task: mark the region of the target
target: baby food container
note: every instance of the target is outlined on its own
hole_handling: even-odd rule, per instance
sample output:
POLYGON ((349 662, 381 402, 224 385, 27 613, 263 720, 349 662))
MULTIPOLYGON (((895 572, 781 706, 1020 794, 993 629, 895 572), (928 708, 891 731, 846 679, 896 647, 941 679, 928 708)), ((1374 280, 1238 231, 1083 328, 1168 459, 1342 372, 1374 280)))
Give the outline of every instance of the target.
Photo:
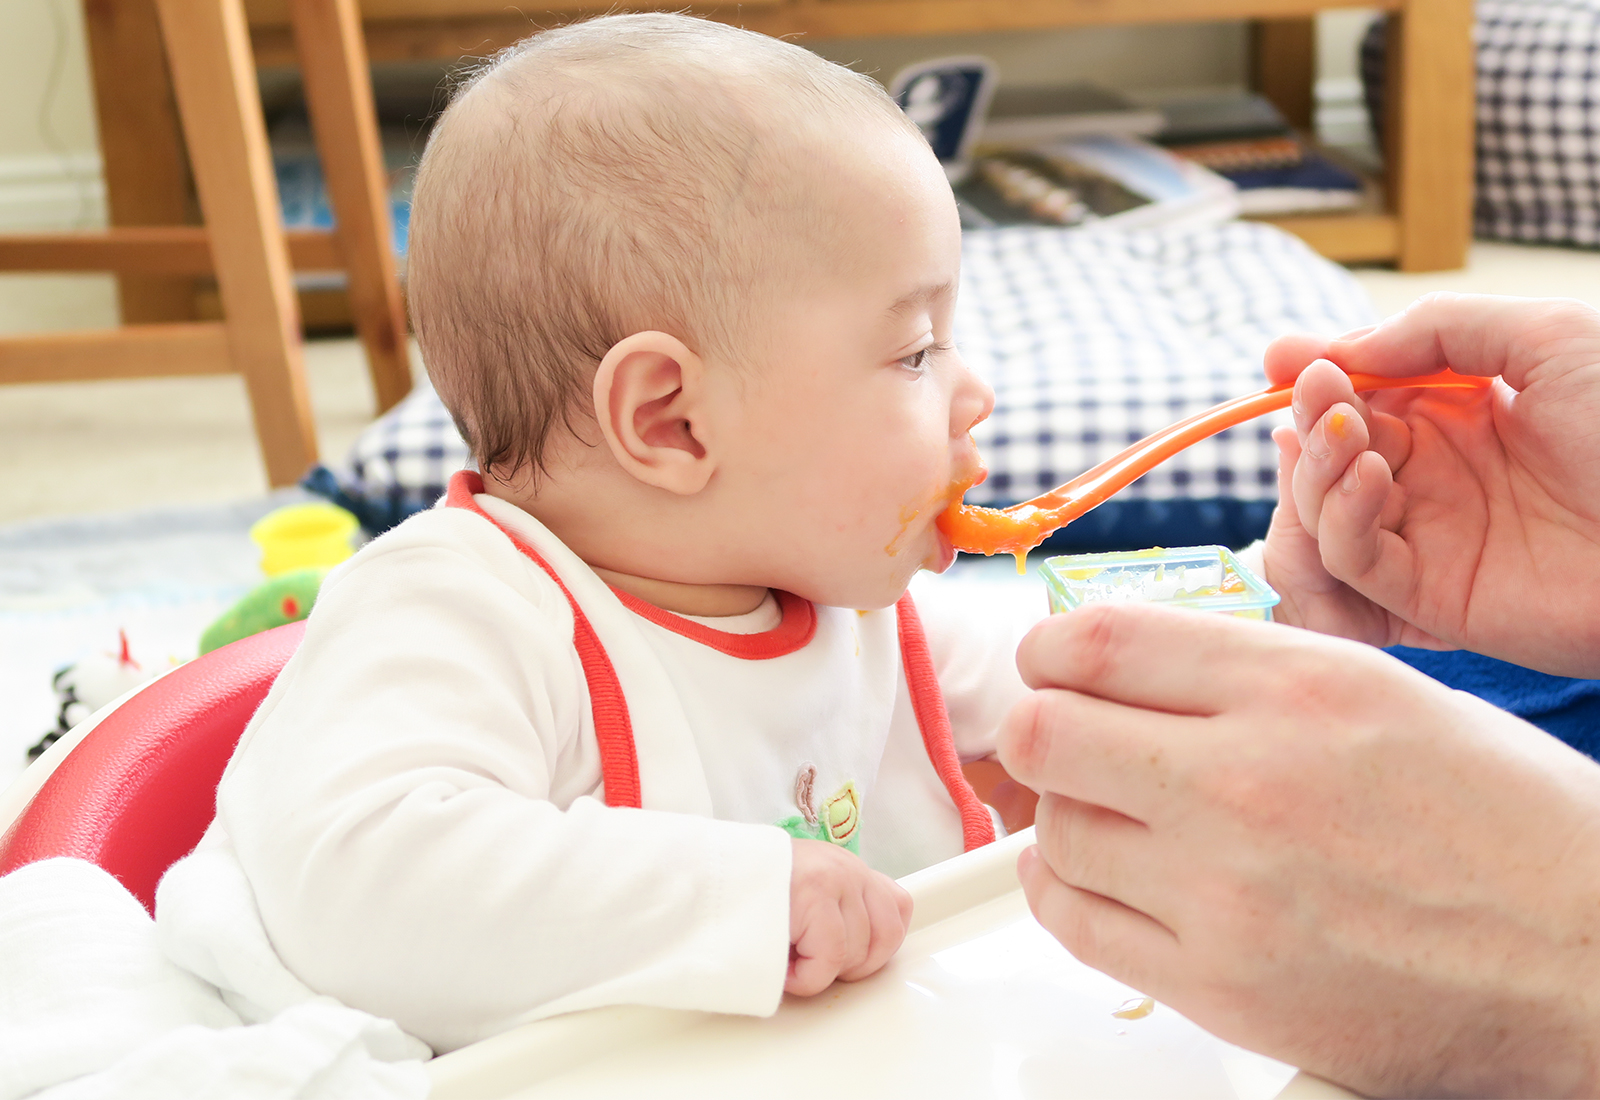
POLYGON ((1157 603, 1268 621, 1272 619, 1271 608, 1281 600, 1276 592, 1241 563, 1232 552, 1222 546, 1181 547, 1052 557, 1046 560, 1041 571, 1046 583, 1052 612, 1069 612, 1092 602, 1138 602, 1157 603))

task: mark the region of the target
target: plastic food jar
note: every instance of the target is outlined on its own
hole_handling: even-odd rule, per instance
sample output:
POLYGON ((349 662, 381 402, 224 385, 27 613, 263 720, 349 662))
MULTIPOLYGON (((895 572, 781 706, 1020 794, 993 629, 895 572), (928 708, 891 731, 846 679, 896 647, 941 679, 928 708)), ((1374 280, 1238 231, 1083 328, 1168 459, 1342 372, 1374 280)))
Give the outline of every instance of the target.
POLYGON ((1096 602, 1143 602, 1164 604, 1267 621, 1272 620, 1272 607, 1281 600, 1278 594, 1239 561, 1233 553, 1222 546, 1202 546, 1051 557, 1042 566, 1052 612, 1065 612, 1096 602))

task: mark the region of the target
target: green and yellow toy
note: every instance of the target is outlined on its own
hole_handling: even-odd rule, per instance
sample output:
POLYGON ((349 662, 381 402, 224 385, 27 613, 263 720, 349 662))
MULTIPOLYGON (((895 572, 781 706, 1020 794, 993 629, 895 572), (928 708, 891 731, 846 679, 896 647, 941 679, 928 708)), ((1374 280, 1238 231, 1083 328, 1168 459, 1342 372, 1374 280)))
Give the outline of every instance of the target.
POLYGON ((199 652, 203 654, 250 635, 305 618, 311 609, 328 568, 304 568, 280 574, 251 590, 206 629, 201 638, 199 652))
POLYGON ((198 651, 203 654, 250 635, 305 618, 310 613, 321 584, 330 569, 349 557, 353 551, 351 539, 359 527, 354 516, 337 506, 322 502, 292 505, 272 511, 253 526, 249 535, 261 550, 261 569, 270 578, 250 591, 205 630, 198 651))

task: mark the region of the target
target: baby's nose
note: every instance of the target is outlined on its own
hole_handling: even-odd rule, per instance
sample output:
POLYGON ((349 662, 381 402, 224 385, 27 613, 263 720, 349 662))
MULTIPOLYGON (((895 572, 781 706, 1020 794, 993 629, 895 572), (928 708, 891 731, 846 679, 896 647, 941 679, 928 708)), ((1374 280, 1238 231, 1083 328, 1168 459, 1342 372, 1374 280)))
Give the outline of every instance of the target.
POLYGON ((991 386, 963 364, 961 368, 962 378, 956 397, 952 404, 952 435, 964 435, 975 426, 988 418, 994 407, 995 395, 991 386))

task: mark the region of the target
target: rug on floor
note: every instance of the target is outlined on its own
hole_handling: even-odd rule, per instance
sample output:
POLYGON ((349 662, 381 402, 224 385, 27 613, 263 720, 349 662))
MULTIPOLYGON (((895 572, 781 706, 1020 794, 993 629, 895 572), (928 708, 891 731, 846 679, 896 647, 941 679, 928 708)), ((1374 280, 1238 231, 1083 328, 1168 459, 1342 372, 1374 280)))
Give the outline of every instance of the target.
POLYGON ((262 577, 248 527, 272 509, 312 498, 297 488, 233 503, 96 516, 35 520, 0 527, 0 765, 0 788, 9 783, 27 764, 26 750, 56 724, 58 702, 50 681, 55 670, 95 652, 116 652, 124 630, 132 657, 149 670, 195 657, 202 630, 262 577))

